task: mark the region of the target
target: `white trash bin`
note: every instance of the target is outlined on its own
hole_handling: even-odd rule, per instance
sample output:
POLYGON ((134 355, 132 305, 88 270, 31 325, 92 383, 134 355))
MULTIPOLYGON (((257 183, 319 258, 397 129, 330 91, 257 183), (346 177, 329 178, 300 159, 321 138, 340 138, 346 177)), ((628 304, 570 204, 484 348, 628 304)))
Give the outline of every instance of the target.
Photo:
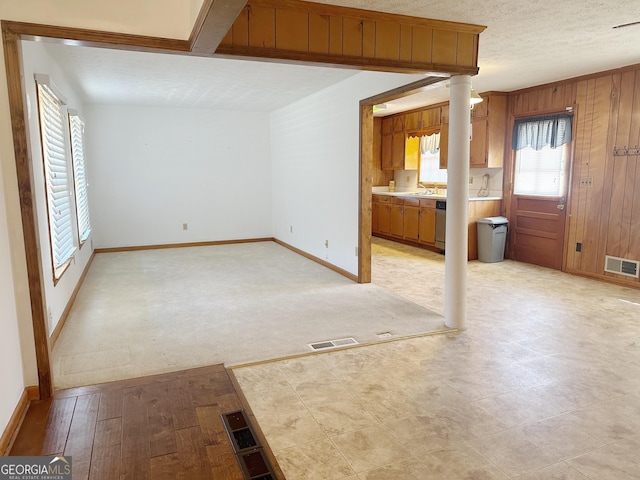
POLYGON ((504 260, 504 253, 506 240, 506 236, 508 228, 508 218, 499 216, 501 217, 491 217, 477 219, 478 260, 482 262, 489 263, 500 262, 504 260))

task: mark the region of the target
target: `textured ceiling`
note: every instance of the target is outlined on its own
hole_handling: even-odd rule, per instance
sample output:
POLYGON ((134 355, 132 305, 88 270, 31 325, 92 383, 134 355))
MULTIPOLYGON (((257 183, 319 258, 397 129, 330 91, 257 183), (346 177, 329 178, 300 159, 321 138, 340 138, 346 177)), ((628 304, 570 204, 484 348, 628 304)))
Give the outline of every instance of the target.
POLYGON ((119 104, 145 106, 162 106, 186 108, 207 108, 223 110, 272 111, 358 73, 352 70, 259 62, 125 51, 84 47, 74 47, 49 43, 44 46, 62 67, 75 85, 86 103, 119 104))
MULTIPOLYGON (((493 90, 509 91, 632 64, 640 63, 640 25, 618 29, 611 28, 616 25, 640 21, 640 0, 536 0, 335 0, 314 0, 318 2, 430 18, 485 25, 487 29, 480 35, 479 60, 480 74, 472 79, 474 87, 479 92, 493 90)), ((50 49, 71 75, 73 71, 87 101, 253 110, 271 110, 337 82, 355 73, 347 70, 218 59, 191 58, 172 55, 154 55, 120 51, 49 45, 50 49)), ((448 99, 448 89, 434 88, 422 94, 392 102, 386 114, 448 99)))

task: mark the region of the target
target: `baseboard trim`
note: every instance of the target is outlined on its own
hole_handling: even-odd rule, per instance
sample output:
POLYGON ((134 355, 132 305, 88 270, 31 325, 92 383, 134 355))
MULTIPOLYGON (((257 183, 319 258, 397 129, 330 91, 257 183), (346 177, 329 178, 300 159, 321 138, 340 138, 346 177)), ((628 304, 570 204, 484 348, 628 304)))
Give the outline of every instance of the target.
POLYGON ((9 453, 19 429, 25 416, 30 403, 30 402, 39 398, 39 390, 38 386, 29 386, 24 389, 9 421, 0 438, 0 456, 7 456, 9 453))
POLYGON ((94 250, 81 275, 78 282, 75 287, 56 326, 51 334, 49 338, 50 342, 50 348, 53 348, 67 320, 68 316, 77 296, 86 276, 95 256, 95 250, 94 250))
POLYGON ((104 248, 96 248, 93 253, 108 253, 134 251, 147 250, 190 247, 207 246, 227 245, 232 244, 251 243, 271 241, 275 241, 273 237, 267 237, 263 238, 257 238, 233 240, 213 241, 166 244, 150 245, 134 246, 118 247, 104 248))
POLYGON ((312 255, 282 241, 274 237, 273 241, 278 244, 298 254, 323 266, 353 281, 357 283, 359 281, 358 276, 351 273, 332 264, 312 255))

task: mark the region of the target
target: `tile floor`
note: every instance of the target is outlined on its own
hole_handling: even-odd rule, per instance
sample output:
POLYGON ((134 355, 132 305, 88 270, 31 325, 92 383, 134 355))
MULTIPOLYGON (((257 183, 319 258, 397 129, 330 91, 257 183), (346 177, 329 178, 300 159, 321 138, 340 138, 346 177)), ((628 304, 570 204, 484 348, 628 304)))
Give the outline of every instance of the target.
MULTIPOLYGON (((629 289, 506 260, 497 264, 469 263, 468 330, 458 334, 426 336, 234 369, 235 374, 288 480, 508 479, 628 480, 640 478, 640 290, 629 289)), ((374 240, 374 281, 403 294, 417 303, 442 312, 443 257, 381 240, 374 240)))

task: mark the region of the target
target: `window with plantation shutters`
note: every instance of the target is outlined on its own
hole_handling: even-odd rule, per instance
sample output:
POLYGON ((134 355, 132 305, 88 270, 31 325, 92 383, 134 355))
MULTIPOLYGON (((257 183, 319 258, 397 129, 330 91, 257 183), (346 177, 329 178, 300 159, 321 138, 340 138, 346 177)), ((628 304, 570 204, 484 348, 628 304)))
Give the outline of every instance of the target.
POLYGON ((89 211, 85 162, 84 133, 84 121, 74 112, 69 112, 69 121, 74 180, 75 188, 76 212, 78 227, 78 231, 80 246, 84 243, 90 234, 91 230, 89 211))
POLYGON ((42 150, 43 155, 51 252, 55 280, 61 277, 75 251, 71 211, 72 207, 68 159, 65 139, 64 118, 63 112, 64 104, 59 95, 55 93, 50 84, 46 83, 47 78, 43 76, 37 76, 38 103, 42 150))

